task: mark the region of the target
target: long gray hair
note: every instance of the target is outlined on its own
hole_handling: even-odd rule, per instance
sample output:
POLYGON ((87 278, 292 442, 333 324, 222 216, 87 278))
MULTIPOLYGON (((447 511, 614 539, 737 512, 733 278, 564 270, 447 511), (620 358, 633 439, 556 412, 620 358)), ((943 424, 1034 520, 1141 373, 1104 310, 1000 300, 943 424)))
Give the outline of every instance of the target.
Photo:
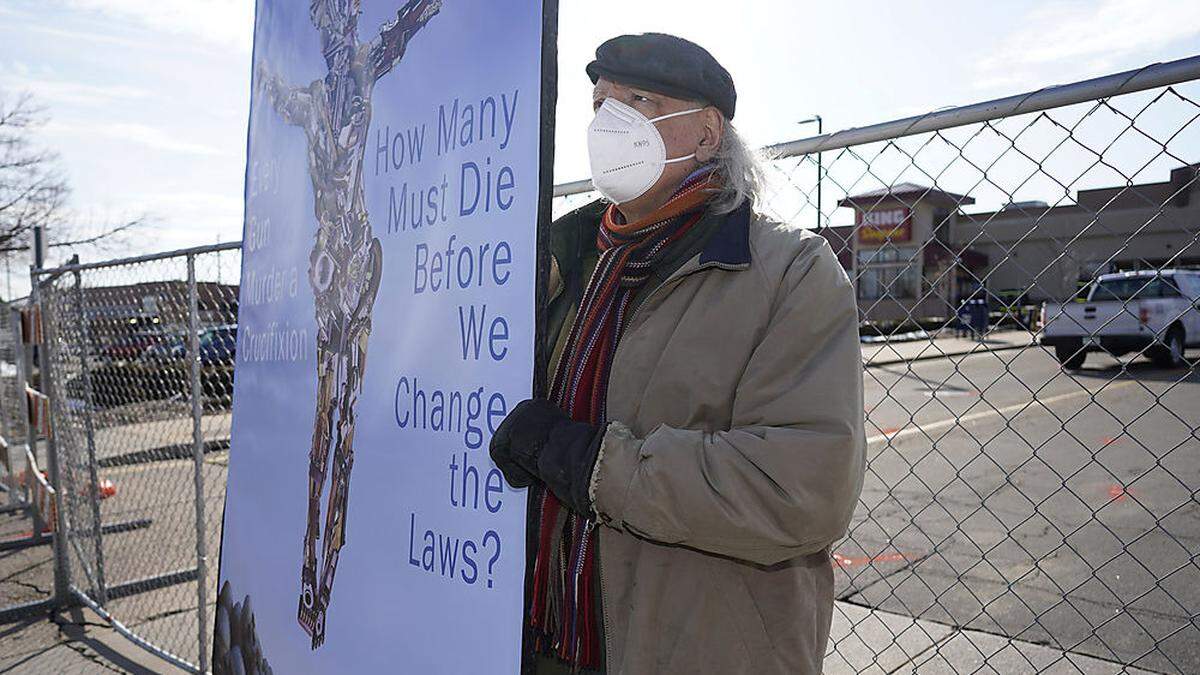
POLYGON ((723 134, 714 159, 717 165, 717 171, 724 181, 720 193, 715 199, 711 208, 716 213, 727 213, 733 211, 746 199, 750 199, 752 204, 757 198, 764 180, 763 157, 760 153, 749 148, 728 119, 722 115, 723 123, 723 134))

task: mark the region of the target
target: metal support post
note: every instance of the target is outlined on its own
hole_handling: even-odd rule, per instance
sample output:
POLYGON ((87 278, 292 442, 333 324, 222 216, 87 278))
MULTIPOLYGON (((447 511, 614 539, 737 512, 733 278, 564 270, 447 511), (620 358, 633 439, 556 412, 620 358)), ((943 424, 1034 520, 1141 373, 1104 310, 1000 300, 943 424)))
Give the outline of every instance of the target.
MULTIPOLYGON (((3 431, 13 437, 11 444, 7 438, 0 439, 0 450, 3 454, 3 463, 7 470, 5 480, 0 486, 7 495, 8 503, 0 509, 0 514, 22 510, 26 507, 19 486, 17 464, 14 459, 19 454, 14 446, 20 442, 15 428, 10 429, 5 426, 0 426, 3 431)), ((20 366, 22 345, 20 338, 19 322, 14 324, 12 319, 20 319, 17 311, 4 302, 0 302, 0 311, 5 313, 11 329, 8 339, 12 340, 13 362, 17 370, 14 376, 14 394, 21 390, 20 366)))
MULTIPOLYGON (((54 498, 56 519, 54 537, 54 603, 56 607, 66 607, 74 601, 69 587, 70 573, 67 543, 68 527, 66 516, 67 506, 65 502, 56 444, 51 433, 47 439, 46 448, 47 470, 49 474, 49 481, 55 490, 54 498)), ((48 331, 43 321, 41 339, 38 344, 39 386, 47 396, 50 396, 51 371, 47 337, 48 331)), ((31 308, 40 315, 42 307, 41 293, 38 270, 31 269, 31 308)), ((37 449, 37 430, 31 426, 29 435, 32 451, 37 449)), ((26 371, 32 380, 32 369, 26 371)), ((51 398, 51 410, 53 407, 53 398, 51 398)))
MULTIPOLYGON (((816 198, 816 231, 820 231, 823 227, 822 222, 822 181, 823 175, 822 156, 820 152, 816 153, 817 161, 816 198)), ((817 132, 818 136, 823 135, 823 118, 819 115, 813 115, 812 117, 799 121, 797 124, 801 125, 815 122, 817 126, 817 132)))
POLYGON ((207 673, 208 663, 206 617, 207 595, 207 565, 203 474, 204 464, 204 442, 202 426, 203 394, 201 383, 201 362, 199 350, 199 322, 197 289, 194 254, 189 254, 187 258, 188 318, 188 360, 190 368, 193 439, 195 526, 197 566, 197 605, 199 653, 199 670, 207 673))
MULTIPOLYGON (((817 151, 817 186, 816 184, 817 196, 816 206, 817 210, 817 231, 820 232, 823 226, 822 219, 823 214, 822 207, 822 184, 823 174, 822 153, 817 151)), ((816 115, 817 129, 818 135, 823 135, 823 121, 820 115, 816 115)))
POLYGON ((6 469, 6 474, 3 482, 0 482, 0 492, 7 494, 8 502, 0 507, 0 514, 14 513, 24 511, 27 507, 22 498, 14 456, 14 448, 5 437, 0 437, 0 451, 3 455, 3 462, 6 469))
MULTIPOLYGON (((19 347, 18 380, 20 387, 19 397, 20 401, 19 405, 25 425, 27 454, 36 460, 38 447, 38 430, 31 422, 31 411, 28 398, 24 388, 33 386, 32 345, 25 343, 21 327, 21 318, 17 315, 13 326, 17 343, 19 347)), ((32 498, 31 473, 36 467, 27 463, 26 470, 26 483, 22 490, 22 495, 29 505, 33 523, 32 541, 38 541, 43 537, 46 527, 45 514, 41 514, 39 506, 32 498)), ((36 301, 31 296, 31 308, 37 309, 36 301)))
POLYGON ((93 517, 92 537, 95 550, 96 569, 95 573, 97 600, 102 605, 107 602, 106 591, 102 520, 100 504, 98 467, 96 457, 93 419, 94 401, 93 384, 90 376, 89 353, 91 349, 91 333, 85 309, 85 300, 82 285, 81 272, 75 271, 73 275, 75 281, 76 317, 83 340, 80 349, 80 360, 84 386, 85 403, 84 418, 88 461, 89 483, 86 493, 89 500, 93 517))
MULTIPOLYGON (((25 445, 31 449, 36 449, 36 445, 29 445, 31 433, 25 389, 31 383, 29 349, 24 343, 21 327, 21 312, 15 307, 9 307, 10 317, 10 330, 14 348, 14 363, 17 369, 15 391, 19 416, 25 428, 25 445)), ((19 485, 13 472, 10 496, 10 503, 25 505, 29 502, 27 491, 19 485)), ((9 448, 9 467, 16 468, 13 456, 20 454, 13 448, 9 448)), ((35 528, 34 537, 41 535, 35 528)))

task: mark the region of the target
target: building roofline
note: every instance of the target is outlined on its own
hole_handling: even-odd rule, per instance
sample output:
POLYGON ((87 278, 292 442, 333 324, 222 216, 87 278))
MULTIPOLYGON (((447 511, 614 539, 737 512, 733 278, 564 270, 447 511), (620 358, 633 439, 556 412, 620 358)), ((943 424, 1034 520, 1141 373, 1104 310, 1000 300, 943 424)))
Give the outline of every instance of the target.
POLYGON ((975 200, 968 196, 949 192, 932 187, 910 183, 901 184, 846 197, 838 201, 838 207, 871 207, 889 200, 905 201, 900 198, 917 194, 918 198, 910 206, 923 200, 928 201, 932 200, 943 201, 958 206, 973 204, 975 200))

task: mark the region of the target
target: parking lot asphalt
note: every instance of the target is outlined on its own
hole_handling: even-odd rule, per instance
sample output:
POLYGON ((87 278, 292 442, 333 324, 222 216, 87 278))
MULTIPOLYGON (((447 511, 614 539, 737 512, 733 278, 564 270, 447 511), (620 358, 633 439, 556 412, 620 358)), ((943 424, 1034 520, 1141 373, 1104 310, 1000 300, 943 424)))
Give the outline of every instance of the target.
MULTIPOLYGON (((191 663, 198 663, 196 508, 195 495, 196 473, 189 453, 181 458, 177 445, 191 443, 192 429, 189 419, 168 419, 98 429, 95 435, 100 477, 113 482, 117 493, 100 502, 100 516, 107 529, 102 538, 104 581, 108 588, 134 585, 156 577, 176 581, 112 599, 106 605, 112 615, 145 640, 191 663)), ((182 672, 129 643, 89 610, 81 609, 48 617, 45 613, 0 627, 0 672, 182 672)), ((48 597, 53 587, 53 551, 49 544, 12 551, 0 551, 0 607, 48 597)), ((206 625, 211 626, 214 609, 227 451, 219 445, 205 457, 201 477, 209 568, 206 581, 206 625)), ((69 556, 73 583, 94 593, 97 577, 96 551, 90 536, 71 537, 69 556)), ((87 477, 86 461, 62 462, 62 485, 68 494, 81 493, 87 477)), ((226 412, 206 415, 203 425, 206 440, 228 439, 230 415, 226 412)), ((17 514, 0 515, 0 536, 16 537, 28 532, 29 520, 17 514)), ((70 499, 67 507, 78 530, 90 530, 91 512, 85 499, 70 499)))
MULTIPOLYGON (((1000 349, 873 365, 864 371, 869 462, 862 500, 847 538, 834 548, 838 603, 828 665, 831 672, 910 670, 952 672, 1005 663, 1000 672, 1024 672, 1052 665, 1064 671, 1115 672, 1124 664, 1157 672, 1200 672, 1200 570, 1196 557, 1200 547, 1200 372, 1159 370, 1146 361, 1092 355, 1081 371, 1065 371, 1040 347, 1000 349)), ((109 585, 195 566, 193 463, 165 452, 159 459, 138 451, 190 440, 190 427, 181 421, 156 421, 100 436, 97 455, 110 461, 100 474, 116 482, 118 494, 102 503, 103 522, 148 523, 104 538, 109 585)), ((0 627, 0 672, 45 672, 46 659, 56 659, 55 672, 166 672, 170 668, 127 643, 86 610, 48 620, 43 616, 0 627)), ((109 602, 110 611, 141 635, 193 662, 196 658, 196 582, 190 581, 109 602)), ((44 597, 53 580, 49 546, 0 554, 0 604, 44 597)), ((206 457, 202 479, 210 522, 219 522, 227 452, 218 447, 206 457)), ((217 440, 228 433, 228 415, 206 418, 206 437, 217 440)), ((220 534, 215 525, 207 537, 209 560, 216 561, 220 534)), ((207 620, 211 621, 216 565, 209 574, 207 620)), ((0 524, 8 535, 18 533, 25 524, 12 517, 0 524)))
POLYGON ((1200 480, 1200 373, 1189 369, 1159 370, 1145 360, 1092 354, 1080 371, 1064 371, 1044 349, 1032 348, 872 367, 865 374, 869 464, 862 500, 848 538, 839 545, 838 598, 846 602, 1163 672, 1200 672, 1200 631, 1193 619, 1200 611, 1200 502, 1196 501, 1200 480))

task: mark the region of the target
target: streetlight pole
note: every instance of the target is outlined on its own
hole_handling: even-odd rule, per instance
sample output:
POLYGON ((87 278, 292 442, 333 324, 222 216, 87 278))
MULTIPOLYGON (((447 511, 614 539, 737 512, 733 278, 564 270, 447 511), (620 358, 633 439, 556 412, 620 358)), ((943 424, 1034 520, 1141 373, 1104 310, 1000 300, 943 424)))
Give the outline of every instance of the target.
MULTIPOLYGON (((822 229, 822 152, 817 152, 817 198, 816 202, 817 216, 817 221, 816 228, 818 232, 822 229)), ((823 135, 823 121, 821 115, 815 115, 810 118, 798 122, 798 124, 803 124, 815 122, 817 125, 817 136, 823 135)))
MULTIPOLYGON (((854 289, 854 295, 856 299, 859 297, 858 276, 857 232, 852 232, 851 238, 847 244, 850 246, 851 258, 849 276, 854 289)), ((823 176, 822 153, 817 151, 817 181, 816 218, 817 222, 816 231, 820 233, 823 227, 822 214, 822 184, 823 176)), ((823 118, 819 115, 813 115, 812 117, 799 121, 799 125, 816 122, 818 136, 823 135, 823 118)))

